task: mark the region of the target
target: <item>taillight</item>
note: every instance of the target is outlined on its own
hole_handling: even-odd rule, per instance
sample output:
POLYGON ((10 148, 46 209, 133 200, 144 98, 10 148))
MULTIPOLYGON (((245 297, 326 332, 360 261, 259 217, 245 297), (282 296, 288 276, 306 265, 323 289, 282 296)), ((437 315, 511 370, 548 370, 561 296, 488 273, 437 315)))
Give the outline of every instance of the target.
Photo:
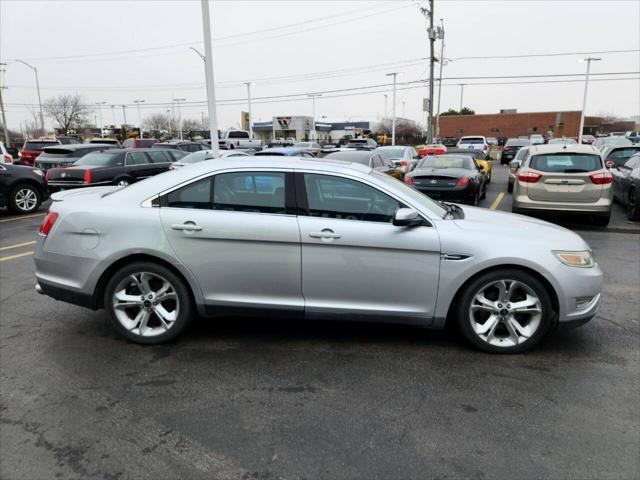
POLYGON ((402 160, 400 163, 401 168, 402 167, 406 167, 408 166, 408 162, 406 160, 402 160))
POLYGON ((46 170, 45 175, 45 182, 47 182, 48 181, 49 173, 50 170, 46 170))
POLYGON ((520 172, 518 176, 518 180, 524 183, 536 183, 542 176, 543 175, 539 173, 531 170, 529 170, 523 169, 525 170, 520 170, 520 172))
POLYGON ((409 176, 405 176, 404 179, 404 183, 408 185, 413 185, 413 178, 409 176))
POLYGON ((7 154, 3 154, 3 161, 6 163, 12 163, 12 158, 11 156, 7 154))
POLYGON ((54 212, 48 212, 44 219, 42 224, 39 230, 39 234, 43 236, 47 236, 54 224, 58 217, 58 214, 54 212))
POLYGON ((455 185, 458 186, 464 186, 468 184, 469 182, 469 181, 468 177, 464 176, 466 177, 460 177, 462 178, 458 179, 455 185))
POLYGON ((91 172, 88 168, 87 170, 85 170, 83 182, 85 184, 90 184, 91 182, 91 172))
POLYGON ((599 185, 612 183, 612 175, 608 172, 599 172, 590 175, 590 178, 593 183, 599 185))
POLYGON ((511 149, 511 147, 506 147, 506 145, 503 149, 503 151, 510 151, 511 149))

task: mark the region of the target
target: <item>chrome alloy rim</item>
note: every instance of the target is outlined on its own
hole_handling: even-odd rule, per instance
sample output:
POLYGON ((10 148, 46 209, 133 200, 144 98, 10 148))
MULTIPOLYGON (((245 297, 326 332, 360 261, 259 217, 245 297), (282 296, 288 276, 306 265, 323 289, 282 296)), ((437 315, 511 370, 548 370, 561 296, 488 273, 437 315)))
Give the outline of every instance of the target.
POLYGON ((118 181, 117 185, 120 186, 125 187, 129 185, 129 182, 127 180, 123 179, 119 181, 118 181))
POLYGON ((15 204, 20 210, 27 211, 34 209, 37 203, 37 195, 35 191, 29 188, 24 188, 17 191, 15 198, 15 204))
POLYGON ((173 285, 164 278, 156 274, 147 272, 139 272, 130 275, 119 282, 112 299, 112 303, 116 317, 122 326, 135 335, 150 337, 160 335, 166 332, 174 325, 179 313, 179 300, 173 285))
POLYGON ((542 309, 541 302, 537 294, 528 286, 520 281, 504 279, 492 282, 480 288, 474 295, 469 312, 469 318, 473 329, 480 339, 493 346, 506 348, 522 344, 534 335, 541 323, 542 315, 542 309))

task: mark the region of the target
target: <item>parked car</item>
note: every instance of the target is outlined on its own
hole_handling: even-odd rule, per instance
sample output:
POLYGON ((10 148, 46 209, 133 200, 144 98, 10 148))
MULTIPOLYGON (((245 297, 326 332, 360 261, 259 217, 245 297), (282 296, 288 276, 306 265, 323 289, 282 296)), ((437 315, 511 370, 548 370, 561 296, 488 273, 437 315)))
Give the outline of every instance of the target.
POLYGON ((315 158, 314 155, 306 151, 306 149, 291 147, 275 147, 273 148, 267 148, 255 153, 254 156, 299 156, 305 158, 315 158))
POLYGON ((493 162, 491 158, 484 151, 480 150, 449 150, 442 155, 465 155, 469 156, 478 164, 482 167, 484 175, 485 175, 486 183, 490 183, 492 178, 492 168, 493 162))
POLYGON ((490 147, 485 137, 483 136, 462 136, 457 145, 457 149, 464 149, 481 150, 488 154, 490 149, 490 147))
POLYGON ((503 147, 508 139, 508 137, 499 137, 497 138, 498 142, 498 146, 502 147, 502 145, 503 147))
POLYGON ((81 144, 82 142, 75 137, 69 136, 56 136, 55 138, 63 145, 70 145, 81 144))
POLYGON ((327 144, 323 146, 322 145, 321 153, 325 154, 327 153, 331 153, 337 151, 339 151, 340 146, 333 144, 327 144))
POLYGON ((378 147, 372 152, 382 153, 388 157, 396 166, 398 168, 402 169, 405 173, 413 169, 417 165, 419 157, 415 149, 409 146, 381 146, 383 147, 378 147))
POLYGON ((36 140, 26 140, 22 148, 19 152, 19 159, 13 163, 28 166, 34 166, 35 158, 41 154, 44 147, 56 145, 60 145, 60 141, 53 139, 40 139, 36 140))
POLYGON ((615 132, 609 132, 608 136, 611 137, 624 137, 626 136, 626 132, 617 131, 615 132))
POLYGON ((592 135, 583 135, 582 138, 582 143, 590 145, 593 144, 596 139, 597 138, 592 135))
POLYGON ((154 138, 127 138, 122 144, 123 148, 151 148, 154 144, 158 143, 158 140, 154 138))
POLYGON ((421 145, 416 148, 419 159, 427 155, 438 155, 446 153, 449 148, 443 144, 427 144, 425 145, 421 145))
POLYGON ((86 139, 85 144, 103 144, 101 145, 107 144, 119 147, 123 147, 121 143, 118 139, 114 138, 104 137, 105 138, 100 137, 96 137, 94 138, 86 139))
POLYGON ((347 148, 351 148, 368 150, 372 150, 377 148, 378 144, 374 139, 370 138, 364 138, 362 139, 349 139, 346 145, 347 148))
POLYGON ((177 151, 152 149, 109 149, 90 153, 79 159, 69 167, 49 169, 46 173, 46 179, 50 191, 94 186, 111 185, 125 186, 168 170, 172 163, 182 156, 182 152, 177 151))
POLYGON ((533 145, 545 144, 545 139, 543 135, 539 134, 531 134, 529 138, 530 144, 533 145))
POLYGON ((512 160, 513 160, 517 153, 521 148, 525 146, 532 145, 529 139, 523 140, 525 139, 509 138, 503 148, 501 153, 500 160, 501 165, 506 165, 512 160))
POLYGON ((105 308, 115 330, 130 341, 154 345, 176 339, 197 315, 210 317, 249 312, 285 313, 307 319, 336 317, 347 320, 366 319, 440 328, 453 321, 471 344, 487 352, 518 353, 536 346, 558 324, 562 327, 583 325, 597 314, 604 279, 587 243, 577 234, 542 221, 489 210, 439 203, 395 180, 359 165, 296 159, 251 158, 204 162, 121 189, 110 187, 88 189, 82 192, 59 192, 41 226, 34 251, 36 291, 56 299, 94 309, 105 308))
POLYGON ((480 200, 486 197, 486 183, 484 174, 481 167, 469 155, 447 155, 445 156, 428 156, 420 160, 415 170, 405 175, 404 182, 421 192, 436 200, 443 200, 466 203, 477 206, 480 200))
POLYGON ((12 155, 4 144, 4 143, 0 141, 0 163, 11 164, 13 163, 14 159, 12 155))
POLYGON ((219 143, 219 147, 225 149, 250 148, 262 148, 262 141, 258 139, 251 139, 248 131, 242 130, 229 130, 220 134, 219 143))
POLYGON ((299 142, 294 145, 294 148, 300 148, 304 149, 308 152, 312 153, 313 155, 317 157, 320 153, 322 150, 322 148, 318 143, 314 142, 299 142))
POLYGON ((64 145, 56 145, 43 148, 41 154, 35 159, 35 167, 45 172, 51 168, 56 168, 70 166, 80 158, 89 153, 96 151, 101 151, 109 149, 120 148, 114 145, 96 144, 68 144, 64 145))
POLYGON ((353 151, 344 151, 332 153, 325 156, 322 160, 336 160, 364 165, 372 169, 377 172, 389 175, 400 180, 404 177, 405 172, 400 165, 396 165, 384 152, 371 151, 367 150, 357 150, 353 151))
POLYGON ((606 168, 610 168, 622 165, 632 156, 640 151, 640 145, 626 144, 615 144, 604 147, 601 153, 605 161, 606 168))
POLYGON ((11 213, 26 214, 34 212, 40 207, 41 202, 48 198, 48 194, 43 172, 37 168, 8 164, 0 164, 0 207, 7 207, 11 213))
POLYGON ((531 146, 518 173, 518 177, 513 190, 512 212, 517 213, 551 212, 556 213, 580 213, 591 214, 594 218, 594 223, 599 226, 607 226, 610 220, 612 200, 612 175, 606 168, 599 152, 591 146, 575 144, 553 145, 531 146))
POLYGON ((627 159, 625 163, 617 165, 610 169, 613 179, 613 191, 614 199, 618 201, 626 207, 627 218, 632 221, 640 221, 640 152, 636 154, 627 159))
POLYGON ((525 146, 520 148, 517 154, 509 164, 508 179, 508 184, 507 189, 508 193, 513 193, 513 187, 517 178, 519 170, 521 166, 524 159, 525 159, 529 149, 529 147, 525 146))
POLYGON ((447 147, 456 147, 459 140, 458 138, 454 137, 444 137, 440 143, 447 147))
POLYGON ((616 145, 621 146, 630 146, 634 144, 628 138, 624 137, 615 136, 613 137, 600 137, 595 140, 592 145, 601 151, 605 149, 610 146, 616 145))
POLYGON ((576 140, 575 140, 571 138, 561 137, 563 138, 555 138, 549 139, 548 144, 553 145, 570 145, 577 144, 576 140))
POLYGON ((493 137, 486 137, 486 140, 489 145, 490 149, 493 146, 498 146, 498 142, 497 138, 493 137))
POLYGON ((625 137, 633 143, 639 143, 640 141, 640 131, 630 131, 626 133, 625 137))
POLYGON ((187 153, 200 151, 201 150, 206 150, 209 148, 204 144, 199 142, 195 142, 183 140, 183 141, 178 140, 176 141, 171 141, 154 143, 151 147, 153 149, 162 149, 179 150, 187 153))
POLYGON ((249 154, 243 151, 237 150, 229 150, 219 151, 219 157, 214 157, 212 150, 202 150, 200 151, 191 153, 183 157, 179 160, 173 163, 169 169, 174 170, 189 165, 203 161, 218 158, 243 157, 249 156, 249 154))

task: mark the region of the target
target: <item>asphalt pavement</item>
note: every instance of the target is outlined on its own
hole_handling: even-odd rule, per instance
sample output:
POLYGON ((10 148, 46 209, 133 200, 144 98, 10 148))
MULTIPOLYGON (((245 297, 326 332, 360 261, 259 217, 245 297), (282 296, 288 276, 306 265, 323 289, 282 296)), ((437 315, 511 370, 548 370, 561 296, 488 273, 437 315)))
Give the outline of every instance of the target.
MULTIPOLYGON (((559 220, 579 232, 588 243, 605 274, 604 296, 598 316, 582 328, 554 333, 538 348, 524 355, 498 356, 475 352, 453 331, 432 331, 409 327, 361 323, 250 319, 199 320, 175 343, 150 348, 129 343, 115 334, 104 312, 93 312, 35 294, 31 244, 44 213, 23 219, 0 213, 0 479, 100 478, 109 479, 146 478, 339 479, 483 478, 502 479, 640 479, 640 239, 640 225, 627 223, 617 205, 610 229, 596 229, 569 219, 559 220)), ((510 195, 506 193, 506 168, 497 165, 483 207, 510 210, 510 195)))

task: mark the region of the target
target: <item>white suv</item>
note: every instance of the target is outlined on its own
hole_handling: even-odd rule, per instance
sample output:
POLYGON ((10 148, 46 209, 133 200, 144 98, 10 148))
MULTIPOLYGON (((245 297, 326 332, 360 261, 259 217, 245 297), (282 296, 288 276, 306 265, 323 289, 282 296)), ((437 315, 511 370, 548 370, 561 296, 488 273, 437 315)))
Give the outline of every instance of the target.
POLYGON ((457 149, 480 150, 484 151, 487 155, 489 154, 490 146, 485 136, 465 136, 461 137, 457 145, 457 149))

